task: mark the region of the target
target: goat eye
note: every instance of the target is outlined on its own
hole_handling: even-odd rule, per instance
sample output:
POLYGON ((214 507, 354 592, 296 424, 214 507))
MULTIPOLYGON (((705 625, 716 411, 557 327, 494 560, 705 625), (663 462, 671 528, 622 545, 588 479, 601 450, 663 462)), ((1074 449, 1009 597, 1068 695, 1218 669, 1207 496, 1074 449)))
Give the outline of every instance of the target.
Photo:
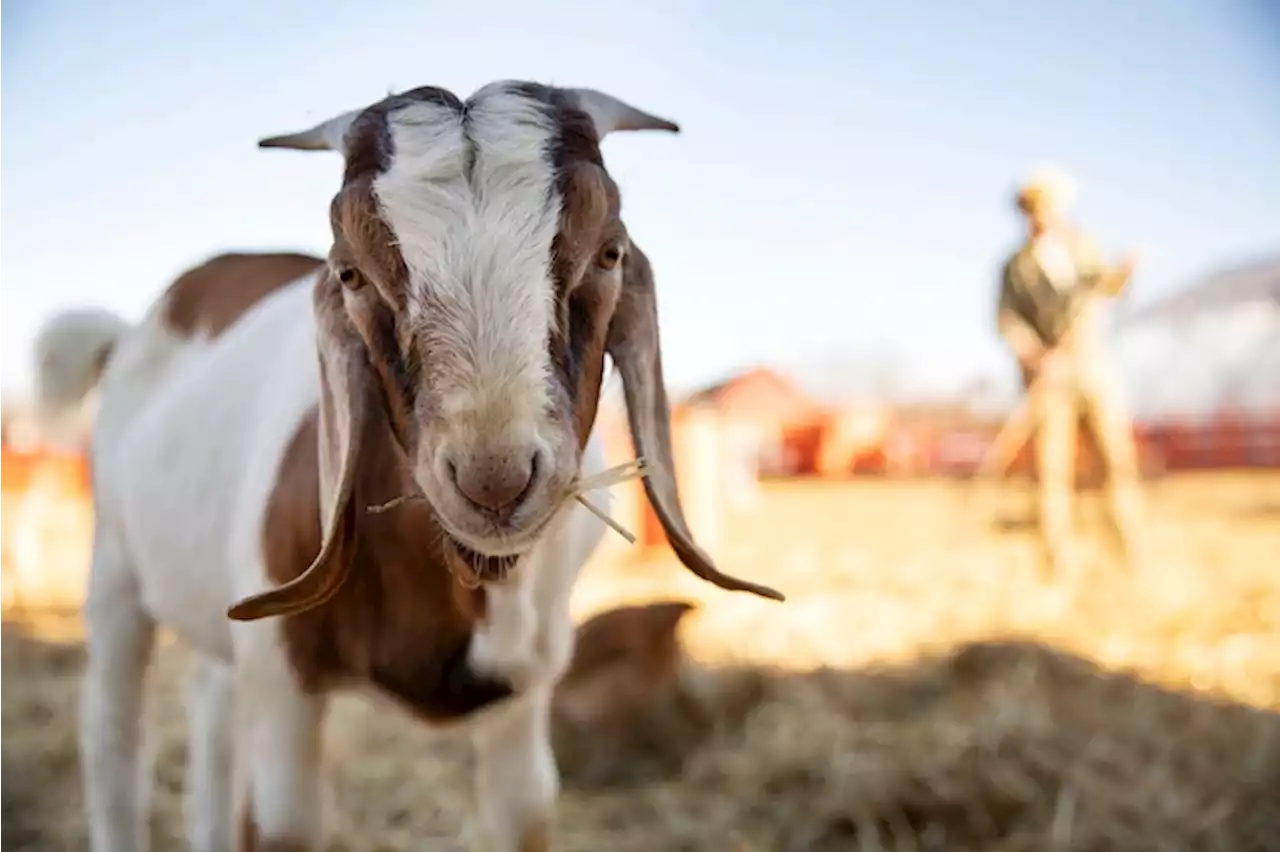
POLYGON ((342 266, 337 269, 337 277, 342 284, 352 290, 357 290, 361 285, 361 280, 355 270, 349 266, 342 266))
POLYGON ((600 267, 606 271, 614 269, 622 259, 622 251, 620 247, 616 245, 609 245, 600 254, 597 262, 600 267))

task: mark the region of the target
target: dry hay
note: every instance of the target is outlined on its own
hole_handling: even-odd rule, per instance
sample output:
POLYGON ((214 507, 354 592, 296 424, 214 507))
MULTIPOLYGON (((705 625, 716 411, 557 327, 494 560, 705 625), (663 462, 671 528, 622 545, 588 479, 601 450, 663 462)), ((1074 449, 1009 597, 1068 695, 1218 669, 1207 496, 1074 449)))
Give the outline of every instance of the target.
MULTIPOLYGON (((1099 555, 1093 583, 1074 591, 1036 584, 1030 537, 977 530, 958 540, 928 540, 918 532, 955 506, 945 489, 921 486, 774 488, 764 495, 774 525, 726 556, 742 574, 776 582, 791 599, 782 605, 700 590, 670 564, 593 567, 576 607, 582 615, 627 600, 688 595, 703 602, 682 631, 694 659, 681 682, 697 696, 691 706, 666 694, 614 743, 613 772, 600 775, 558 744, 567 779, 560 815, 560 847, 566 850, 1084 849, 1280 849, 1280 583, 1264 554, 1280 552, 1275 520, 1249 507, 1273 503, 1280 483, 1274 479, 1161 484, 1155 507, 1162 541, 1159 583, 1129 576, 1099 555), (779 528, 816 509, 834 519, 780 544, 779 528), (648 766, 629 758, 647 751, 648 766)), ((328 733, 338 850, 431 849, 434 838, 469 839, 468 751, 359 698, 336 700, 328 733)), ((4 640, 4 849, 81 849, 84 842, 74 736, 74 698, 82 651, 7 630, 4 640)), ((177 692, 182 652, 165 646, 158 658, 157 849, 179 848, 184 739, 177 692)))
POLYGON ((753 744, 749 754, 717 753, 689 766, 689 782, 757 792, 724 825, 763 840, 762 848, 806 850, 864 848, 929 849, 1262 849, 1265 837, 1280 843, 1280 717, 1262 711, 1162 690, 1125 675, 1106 675, 1084 660, 1030 642, 968 644, 950 656, 880 673, 820 672, 782 686, 786 697, 766 705, 751 717, 743 739, 753 744))

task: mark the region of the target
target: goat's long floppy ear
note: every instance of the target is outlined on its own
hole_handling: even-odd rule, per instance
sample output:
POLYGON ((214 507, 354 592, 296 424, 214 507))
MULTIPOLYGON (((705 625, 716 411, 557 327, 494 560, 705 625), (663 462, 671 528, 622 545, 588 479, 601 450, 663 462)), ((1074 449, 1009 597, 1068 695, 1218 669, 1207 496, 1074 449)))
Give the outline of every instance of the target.
POLYGON ((624 282, 609 330, 607 348, 622 377, 630 428, 638 456, 646 461, 649 472, 643 481, 646 493, 674 551, 682 563, 698 577, 726 590, 745 591, 776 600, 786 599, 778 590, 720 573, 708 556, 694 541, 684 516, 678 494, 670 435, 670 412, 662 370, 654 277, 648 259, 633 243, 624 260, 624 282))
POLYGON ((304 573, 284 585, 241 600, 228 610, 229 618, 246 621, 304 612, 324 604, 338 591, 349 574, 354 556, 356 506, 353 499, 360 448, 373 406, 377 405, 375 380, 368 364, 365 345, 344 312, 342 289, 334 277, 326 275, 317 285, 316 304, 322 397, 319 430, 321 507, 324 512, 322 548, 304 573))

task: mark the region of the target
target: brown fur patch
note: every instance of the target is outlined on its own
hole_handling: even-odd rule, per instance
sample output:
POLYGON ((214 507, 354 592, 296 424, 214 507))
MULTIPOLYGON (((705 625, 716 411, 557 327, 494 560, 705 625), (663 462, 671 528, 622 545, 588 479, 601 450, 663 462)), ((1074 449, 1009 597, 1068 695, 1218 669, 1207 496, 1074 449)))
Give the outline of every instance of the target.
MULTIPOLYGON (((625 231, 619 215, 621 201, 616 187, 602 168, 579 154, 580 159, 558 162, 559 188, 564 202, 561 224, 553 246, 553 270, 560 309, 560 334, 549 338, 551 359, 571 400, 580 447, 585 447, 595 420, 603 374, 605 343, 618 292, 606 286, 605 277, 611 273, 598 265, 601 249, 615 243, 625 247, 625 231)), ((573 148, 561 152, 561 157, 571 155, 573 148)))
POLYGON ((291 282, 321 267, 325 261, 317 257, 296 253, 226 253, 214 257, 180 275, 169 287, 163 298, 163 321, 169 329, 180 336, 214 338, 218 336, 264 298, 291 282))
POLYGON ((332 200, 330 207, 330 221, 335 241, 332 253, 335 261, 353 264, 362 280, 355 285, 371 281, 390 305, 404 306, 408 281, 408 272, 394 234, 380 214, 373 188, 376 173, 368 173, 348 180, 332 200))
MULTIPOLYGON (((484 590, 464 588, 449 571, 437 520, 423 501, 405 502, 390 511, 371 515, 366 508, 404 494, 412 487, 396 455, 390 434, 361 448, 360 479, 355 489, 354 560, 348 580, 328 604, 285 619, 283 631, 290 661, 304 690, 319 691, 350 677, 369 681, 426 719, 440 721, 460 717, 511 694, 510 685, 481 677, 467 667, 466 656, 474 629, 484 614, 484 590)), ((303 572, 321 548, 318 412, 314 411, 303 420, 282 461, 276 485, 268 504, 263 531, 267 570, 273 582, 285 583, 303 572)))

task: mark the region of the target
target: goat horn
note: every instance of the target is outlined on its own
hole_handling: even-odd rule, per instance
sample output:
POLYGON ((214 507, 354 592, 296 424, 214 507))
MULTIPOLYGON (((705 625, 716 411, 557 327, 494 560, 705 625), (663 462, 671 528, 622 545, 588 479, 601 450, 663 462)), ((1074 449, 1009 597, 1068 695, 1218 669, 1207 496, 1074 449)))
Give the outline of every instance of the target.
POLYGON ((280 148, 300 150, 329 150, 341 152, 345 150, 344 140, 346 133, 357 117, 363 112, 363 108, 346 112, 325 121, 307 130, 263 138, 258 141, 258 148, 280 148))
POLYGON ((579 108, 591 117, 599 137, 604 138, 608 133, 623 130, 663 130, 675 133, 681 132, 679 126, 674 122, 642 111, 614 97, 594 89, 584 88, 571 88, 565 90, 576 98, 579 108))

